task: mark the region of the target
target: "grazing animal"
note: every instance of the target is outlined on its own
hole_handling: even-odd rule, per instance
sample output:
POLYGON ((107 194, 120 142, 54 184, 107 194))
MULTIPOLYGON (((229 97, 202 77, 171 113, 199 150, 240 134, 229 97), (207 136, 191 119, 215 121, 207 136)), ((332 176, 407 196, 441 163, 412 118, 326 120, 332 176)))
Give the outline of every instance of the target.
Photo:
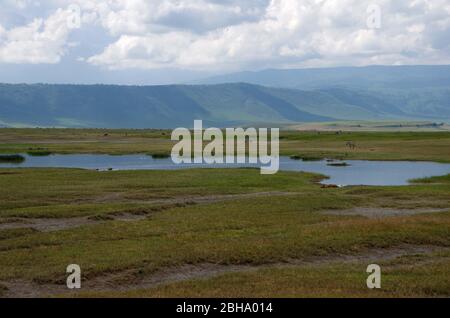
POLYGON ((356 144, 354 142, 350 141, 346 143, 346 146, 353 150, 354 149, 356 149, 356 144))
POLYGON ((333 184, 327 185, 329 184, 325 184, 320 187, 323 189, 338 188, 340 187, 338 186, 333 184))

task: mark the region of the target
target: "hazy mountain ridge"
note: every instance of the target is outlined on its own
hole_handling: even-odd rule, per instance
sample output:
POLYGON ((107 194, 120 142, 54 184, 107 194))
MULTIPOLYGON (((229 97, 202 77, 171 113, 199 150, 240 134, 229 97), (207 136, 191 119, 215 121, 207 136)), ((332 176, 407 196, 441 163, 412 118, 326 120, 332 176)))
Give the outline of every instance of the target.
POLYGON ((250 72, 251 71, 234 73, 208 78, 196 82, 193 84, 213 84, 238 83, 243 82, 258 85, 271 87, 292 88, 306 90, 310 90, 341 87, 341 88, 362 89, 394 89, 434 88, 450 88, 450 65, 431 65, 417 66, 413 65, 411 66, 378 66, 356 67, 319 68, 303 69, 272 69, 250 72))
MULTIPOLYGON (((353 105, 375 114, 370 119, 389 117, 420 119, 428 119, 448 121, 450 117, 450 65, 432 65, 428 66, 380 66, 309 69, 268 70, 254 72, 242 72, 204 79, 198 83, 209 84, 238 83, 242 82, 276 88, 284 88, 305 90, 328 95, 335 98, 340 103, 345 103, 348 111, 353 105)), ((329 115, 336 117, 336 107, 331 107, 329 115)), ((356 112, 361 111, 355 108, 356 112)))
MULTIPOLYGON (((0 84, 0 126, 21 127, 87 127, 122 128, 160 128, 191 127, 194 119, 203 119, 206 125, 223 127, 227 126, 270 123, 283 125, 295 122, 316 122, 342 120, 419 120, 450 121, 450 66, 436 67, 409 67, 405 73, 398 67, 366 68, 346 68, 347 73, 340 69, 307 70, 307 75, 298 75, 305 70, 270 70, 271 81, 286 87, 271 87, 269 79, 258 75, 257 82, 263 82, 266 86, 240 82, 236 83, 197 85, 135 86, 93 85, 0 84), (298 83, 307 86, 299 90, 298 83), (283 80, 278 81, 278 74, 282 74, 283 80), (371 77, 368 73, 375 71, 371 77)), ((246 80, 251 82, 251 78, 240 78, 238 73, 235 81, 246 80)))
POLYGON ((2 84, 0 88, 0 123, 9 126, 72 127, 140 128, 170 128, 182 126, 190 127, 195 119, 203 119, 206 124, 221 126, 251 123, 275 122, 284 123, 299 121, 325 121, 335 119, 302 111, 298 106, 270 94, 262 87, 244 84, 234 84, 211 86, 189 86, 181 85, 159 86, 120 86, 98 85, 20 85, 2 84))

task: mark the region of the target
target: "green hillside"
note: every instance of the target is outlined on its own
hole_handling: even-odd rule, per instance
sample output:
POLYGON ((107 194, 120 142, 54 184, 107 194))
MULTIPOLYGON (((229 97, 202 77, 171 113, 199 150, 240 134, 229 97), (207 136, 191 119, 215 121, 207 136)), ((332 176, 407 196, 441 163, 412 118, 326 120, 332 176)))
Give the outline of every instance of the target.
POLYGON ((278 123, 323 121, 334 120, 334 118, 310 113, 302 110, 301 104, 292 103, 279 97, 262 87, 252 85, 240 84, 209 86, 140 86, 74 85, 5 85, 0 85, 0 121, 4 126, 79 127, 134 128, 169 128, 183 126, 191 127, 195 119, 203 119, 206 124, 221 126, 254 123, 278 123))
POLYGON ((90 85, 24 85, 0 84, 0 127, 87 127, 110 128, 160 128, 191 127, 195 119, 203 119, 206 125, 223 127, 231 125, 266 124, 286 124, 302 122, 321 122, 341 120, 421 120, 450 121, 450 89, 438 88, 427 88, 412 90, 394 89, 384 89, 326 88, 311 90, 267 87, 243 83, 234 84, 200 85, 136 86, 90 85))

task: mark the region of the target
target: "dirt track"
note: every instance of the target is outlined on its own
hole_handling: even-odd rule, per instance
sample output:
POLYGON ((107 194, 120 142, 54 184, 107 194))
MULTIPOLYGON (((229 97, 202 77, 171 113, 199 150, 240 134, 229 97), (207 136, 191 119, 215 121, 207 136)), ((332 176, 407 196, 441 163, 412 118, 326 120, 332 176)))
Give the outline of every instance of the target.
MULTIPOLYGON (((422 254, 426 254, 441 250, 448 250, 448 248, 433 246, 422 246, 405 245, 397 247, 382 249, 374 249, 358 254, 352 254, 344 255, 340 254, 294 259, 281 263, 254 265, 225 265, 208 263, 171 267, 146 275, 140 275, 138 269, 106 274, 82 282, 82 292, 95 292, 124 291, 146 289, 169 283, 198 279, 205 279, 227 273, 252 271, 265 268, 273 268, 329 265, 335 263, 362 262, 371 263, 391 260, 401 256, 422 254)), ((69 291, 66 287, 64 282, 57 284, 42 284, 20 280, 14 280, 6 282, 0 282, 7 289, 2 296, 12 298, 18 297, 23 298, 30 297, 71 296, 75 296, 78 291, 69 291)))

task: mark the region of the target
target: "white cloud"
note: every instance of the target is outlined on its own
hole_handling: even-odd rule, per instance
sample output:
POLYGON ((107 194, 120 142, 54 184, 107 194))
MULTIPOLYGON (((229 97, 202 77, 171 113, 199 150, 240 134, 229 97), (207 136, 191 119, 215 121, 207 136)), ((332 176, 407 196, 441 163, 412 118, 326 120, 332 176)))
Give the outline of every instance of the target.
MULTIPOLYGON (((83 11, 82 32, 88 32, 93 25, 103 28, 114 40, 96 54, 77 60, 112 69, 128 69, 132 68, 153 69, 170 67, 197 70, 230 70, 275 67, 383 64, 429 64, 450 63, 450 0, 444 0, 339 0, 171 0, 77 0, 83 11), (375 2, 381 9, 381 29, 371 29, 367 27, 367 7, 375 2)), ((37 18, 25 25, 12 28, 0 28, 0 62, 15 63, 57 63, 69 48, 69 31, 63 24, 64 10, 58 9, 46 19, 37 18)), ((49 0, 45 5, 66 8, 73 1, 63 0, 49 0)), ((22 0, 22 4, 32 1, 22 0)))
POLYGON ((184 31, 190 31, 202 33, 211 30, 257 19, 263 10, 262 3, 266 3, 266 0, 260 1, 228 1, 188 0, 155 0, 151 1, 137 0, 130 0, 128 1, 117 1, 115 5, 109 6, 110 11, 102 13, 102 23, 111 33, 116 35, 125 33, 142 34, 150 32, 169 32, 176 29, 184 31))
POLYGON ((120 37, 117 41, 106 48, 100 56, 96 56, 89 58, 89 63, 102 65, 107 64, 115 69, 126 68, 156 68, 166 66, 171 66, 177 63, 179 55, 178 48, 188 46, 191 41, 191 35, 188 33, 173 32, 162 34, 151 34, 146 36, 126 35, 120 37))
POLYGON ((71 30, 68 26, 67 21, 70 16, 71 12, 62 9, 58 9, 50 16, 46 19, 38 18, 23 26, 15 27, 8 30, 0 30, 0 62, 7 63, 28 63, 32 64, 49 63, 58 63, 65 52, 66 47, 70 44, 66 41, 71 30))
POLYGON ((366 22, 368 18, 367 8, 372 1, 348 0, 337 1, 315 0, 304 1, 290 0, 273 0, 264 8, 255 6, 252 10, 261 16, 234 23, 227 13, 239 15, 242 11, 234 2, 227 6, 214 4, 199 6, 200 1, 187 2, 155 1, 152 11, 139 0, 134 0, 130 5, 109 13, 103 24, 113 34, 121 34, 118 40, 107 47, 105 51, 88 59, 90 63, 111 68, 156 68, 171 65, 176 67, 196 69, 235 69, 253 67, 314 66, 348 64, 359 65, 377 63, 397 64, 418 63, 425 64, 450 62, 448 43, 443 34, 449 39, 449 25, 450 3, 446 0, 426 0, 406 1, 380 0, 381 16, 381 29, 369 29, 366 22), (188 12, 198 14, 198 26, 194 22, 177 30, 175 20, 165 20, 160 17, 189 16, 188 12), (224 25, 217 15, 227 17, 228 25, 224 25), (199 24, 205 32, 196 32, 199 24), (444 50, 434 47, 437 41, 444 50), (208 24, 208 17, 217 22, 208 24), (441 37, 433 36, 437 31, 441 37), (163 30, 170 27, 170 32, 163 30))

